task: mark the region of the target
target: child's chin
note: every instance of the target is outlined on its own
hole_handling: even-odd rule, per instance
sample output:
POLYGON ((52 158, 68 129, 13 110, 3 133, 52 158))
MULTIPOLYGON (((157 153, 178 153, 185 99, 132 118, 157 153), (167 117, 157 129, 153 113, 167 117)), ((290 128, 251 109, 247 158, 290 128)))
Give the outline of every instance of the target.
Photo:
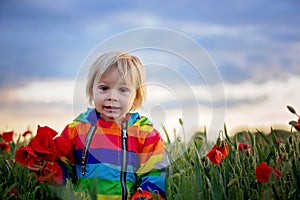
POLYGON ((117 120, 121 117, 118 115, 113 115, 109 114, 111 115, 104 115, 104 118, 110 121, 119 121, 117 120))

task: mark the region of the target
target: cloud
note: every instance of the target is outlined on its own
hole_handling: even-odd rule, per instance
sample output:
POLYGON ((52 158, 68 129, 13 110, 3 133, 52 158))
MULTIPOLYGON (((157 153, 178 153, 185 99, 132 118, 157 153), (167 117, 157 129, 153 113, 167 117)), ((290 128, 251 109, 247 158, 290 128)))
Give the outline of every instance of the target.
POLYGON ((248 128, 255 127, 259 129, 260 127, 268 128, 272 126, 278 126, 281 128, 288 128, 288 121, 294 120, 294 116, 286 109, 287 105, 299 106, 299 94, 296 89, 300 82, 300 76, 295 76, 293 75, 283 79, 271 80, 260 83, 255 83, 248 81, 238 85, 230 84, 225 85, 227 100, 229 105, 226 110, 226 122, 231 129, 243 127, 248 128), (231 100, 232 101, 240 102, 235 104, 230 105, 231 100), (254 102, 248 103, 246 99, 254 102))
MULTIPOLYGON (((159 68, 151 68, 149 73, 150 81, 164 85, 160 93, 156 84, 156 92, 152 93, 150 105, 162 105, 163 109, 168 110, 168 116, 174 116, 174 120, 168 124, 173 125, 178 123, 178 118, 182 113, 178 111, 179 102, 186 109, 186 113, 193 113, 197 103, 201 125, 210 124, 214 114, 213 109, 221 109, 224 105, 222 91, 214 93, 213 82, 219 83, 220 74, 224 84, 220 89, 226 94, 226 121, 231 128, 237 125, 250 125, 281 123, 291 117, 284 111, 286 103, 297 104, 298 95, 293 90, 299 83, 300 44, 298 20, 300 16, 299 9, 300 4, 296 1, 252 1, 247 3, 235 1, 218 2, 218 7, 214 6, 216 2, 182 1, 162 2, 158 4, 152 1, 144 2, 81 1, 63 1, 57 2, 32 0, 24 2, 5 1, 1 3, 0 12, 0 70, 0 103, 3 123, 10 127, 49 121, 58 127, 73 117, 72 108, 72 81, 85 58, 96 45, 110 37, 123 31, 138 27, 152 26, 172 29, 183 33, 202 46, 216 66, 211 65, 208 61, 201 63, 205 67, 193 70, 193 65, 183 58, 162 52, 139 52, 148 67, 155 65, 159 68), (221 74, 211 73, 212 68, 221 74), (64 88, 61 94, 57 88, 64 88)), ((180 49, 191 59, 202 57, 193 50, 165 35, 148 35, 146 39, 164 47, 180 49)), ((162 113, 161 109, 157 106, 152 113, 162 113)), ((137 43, 143 37, 135 37, 137 43)))
MULTIPOLYGON (((226 103, 222 97, 217 95, 211 96, 210 92, 207 87, 202 85, 196 86, 191 86, 194 93, 190 93, 186 88, 175 90, 173 94, 163 88, 156 87, 152 88, 148 103, 145 107, 146 113, 151 116, 151 109, 154 109, 152 117, 162 118, 166 124, 171 125, 178 128, 178 117, 185 117, 186 127, 188 129, 206 126, 209 130, 212 126, 216 132, 221 129, 224 122, 231 131, 238 128, 250 129, 261 128, 268 128, 272 126, 283 128, 288 128, 288 122, 293 119, 293 115, 290 114, 286 108, 287 105, 297 106, 300 97, 295 89, 300 82, 300 76, 290 76, 284 79, 271 80, 260 83, 254 83, 250 81, 245 81, 239 84, 225 83, 223 87, 226 95, 226 103), (176 98, 176 96, 185 96, 188 98, 176 98), (216 121, 212 120, 215 118, 221 118, 216 121), (159 97, 168 97, 168 99, 164 98, 159 97), (223 104, 217 104, 221 102, 223 104)), ((161 122, 155 122, 161 125, 161 122)))
POLYGON ((70 80, 35 80, 26 83, 22 86, 16 87, 6 87, 0 88, 0 92, 1 96, 0 102, 1 104, 10 103, 20 102, 29 103, 63 103, 70 104, 72 101, 74 86, 74 81, 70 80))
MULTIPOLYGON (((148 84, 148 91, 149 95, 146 103, 140 111, 151 118, 158 130, 163 131, 160 125, 165 125, 169 131, 175 128, 178 131, 182 131, 178 119, 183 118, 185 127, 187 133, 192 133, 197 129, 203 130, 205 126, 212 135, 210 136, 214 138, 225 122, 230 132, 239 127, 249 128, 254 127, 267 127, 275 125, 287 127, 288 121, 293 120, 293 116, 286 110, 286 105, 297 106, 300 97, 295 89, 300 82, 300 76, 290 76, 285 79, 272 80, 259 83, 254 83, 250 81, 245 81, 239 84, 229 83, 225 83, 221 87, 216 85, 209 87, 206 85, 178 85, 173 87, 166 85, 148 84), (222 93, 215 92, 224 89, 225 99, 222 93)), ((24 131, 29 126, 34 131, 38 124, 43 125, 47 125, 60 131, 79 113, 75 113, 73 102, 74 90, 75 81, 62 79, 57 79, 53 80, 36 80, 22 86, 6 88, 2 87, 0 90, 0 106, 2 126, 1 130, 13 129, 20 132, 24 131)), ((189 134, 187 138, 192 137, 189 134)), ((83 112, 85 108, 80 111, 83 112)))
POLYGON ((1 33, 0 42, 1 46, 0 53, 2 59, 0 66, 5 73, 1 73, 0 85, 7 83, 11 84, 17 80, 23 81, 27 78, 53 77, 66 78, 74 77, 77 69, 91 49, 104 40, 112 35, 131 28, 147 26, 167 27, 180 31, 190 36, 205 48, 212 57, 224 75, 224 81, 230 81, 237 82, 252 78, 261 80, 279 76, 282 72, 300 74, 298 66, 299 60, 299 26, 295 25, 299 16, 298 10, 299 4, 294 1, 284 2, 276 1, 271 3, 256 1, 247 3, 247 6, 237 1, 231 1, 224 3, 218 2, 220 8, 215 8, 215 3, 211 2, 199 5, 198 1, 163 3, 146 2, 142 4, 138 1, 130 3, 124 1, 120 3, 101 2, 101 8, 98 1, 92 1, 88 3, 81 1, 76 2, 64 1, 57 3, 46 1, 42 3, 33 0, 17 4, 13 2, 2 4, 0 23, 1 33), (271 73, 258 78, 267 65, 271 73))
POLYGON ((0 109, 1 115, 0 119, 2 123, 1 124, 0 130, 14 129, 17 132, 21 132, 25 130, 29 127, 31 130, 35 131, 38 125, 47 125, 56 129, 59 133, 63 129, 65 125, 73 120, 73 112, 72 105, 74 86, 74 81, 70 80, 54 80, 37 80, 29 82, 22 86, 0 87, 0 109))

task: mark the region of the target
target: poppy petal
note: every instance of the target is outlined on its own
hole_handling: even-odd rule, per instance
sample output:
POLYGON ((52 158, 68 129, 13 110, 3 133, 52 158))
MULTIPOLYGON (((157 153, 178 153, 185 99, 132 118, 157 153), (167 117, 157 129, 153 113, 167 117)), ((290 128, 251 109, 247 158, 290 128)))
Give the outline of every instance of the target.
POLYGON ((2 152, 7 152, 11 149, 9 144, 6 142, 0 142, 0 148, 2 152))
POLYGON ((222 153, 218 150, 214 148, 212 148, 207 154, 208 159, 209 157, 210 162, 212 162, 214 164, 220 164, 220 163, 222 159, 222 153))
POLYGON ((1 138, 2 136, 2 139, 6 142, 11 142, 13 140, 13 136, 14 132, 12 131, 8 131, 10 132, 3 132, 1 138))
POLYGON ((37 157, 38 159, 38 155, 36 154, 35 153, 31 147, 27 146, 21 146, 17 151, 15 157, 16 157, 16 161, 25 166, 29 166, 33 165, 33 164, 37 157))

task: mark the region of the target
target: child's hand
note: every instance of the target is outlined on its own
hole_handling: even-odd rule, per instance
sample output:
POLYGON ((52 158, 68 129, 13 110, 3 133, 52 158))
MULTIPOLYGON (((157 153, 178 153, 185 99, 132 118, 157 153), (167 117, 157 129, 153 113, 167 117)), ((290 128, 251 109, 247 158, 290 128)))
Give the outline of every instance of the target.
POLYGON ((37 158, 34 162, 33 165, 29 166, 28 167, 29 170, 36 173, 40 173, 44 168, 46 164, 46 161, 41 158, 37 158))
POLYGON ((61 170, 60 166, 57 162, 53 161, 51 162, 41 158, 37 158, 31 166, 28 166, 28 169, 32 172, 34 172, 36 177, 39 182, 43 182, 51 184, 63 184, 63 179, 61 170))

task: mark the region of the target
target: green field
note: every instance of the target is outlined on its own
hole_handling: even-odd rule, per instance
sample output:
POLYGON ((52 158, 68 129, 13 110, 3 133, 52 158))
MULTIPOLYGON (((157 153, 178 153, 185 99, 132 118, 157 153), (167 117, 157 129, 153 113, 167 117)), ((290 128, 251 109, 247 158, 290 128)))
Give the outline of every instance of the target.
MULTIPOLYGON (((174 142, 166 141, 166 148, 171 164, 167 180, 167 199, 240 199, 300 199, 300 134, 298 125, 296 121, 290 121, 291 131, 273 130, 271 127, 269 133, 264 133, 258 130, 254 132, 243 131, 229 138, 225 125, 216 143, 209 142, 207 139, 208 134, 205 130, 195 133, 190 142, 186 144, 178 137, 174 142)), ((93 195, 88 192, 84 193, 77 193, 70 181, 64 186, 52 186, 38 182, 33 174, 29 172, 27 168, 15 161, 15 154, 21 145, 26 145, 29 140, 21 142, 20 140, 7 142, 10 147, 2 148, 0 155, 1 161, 0 168, 0 199, 92 199, 93 195)), ((299 117, 293 109, 289 108, 291 112, 299 117)), ((5 143, 2 138, 2 146, 5 143)))

